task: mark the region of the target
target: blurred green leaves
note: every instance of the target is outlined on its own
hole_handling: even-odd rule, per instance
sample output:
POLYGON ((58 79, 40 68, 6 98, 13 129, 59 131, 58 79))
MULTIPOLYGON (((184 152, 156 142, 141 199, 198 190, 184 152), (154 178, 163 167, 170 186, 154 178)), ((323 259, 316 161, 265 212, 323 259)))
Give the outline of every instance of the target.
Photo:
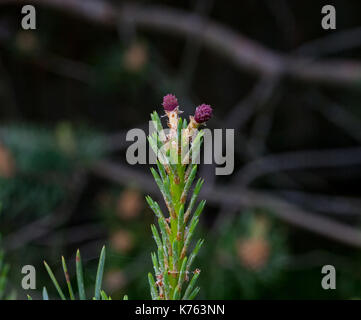
POLYGON ((69 122, 61 122, 54 129, 25 125, 12 125, 1 127, 0 132, 1 141, 0 156, 0 200, 3 204, 5 217, 16 216, 21 213, 33 216, 41 216, 51 212, 67 195, 66 183, 70 175, 80 167, 86 168, 92 163, 107 153, 104 135, 84 129, 74 128, 69 122))
POLYGON ((236 299, 241 298, 249 299, 262 298, 270 289, 275 290, 276 286, 281 283, 282 277, 285 273, 285 267, 288 255, 287 241, 285 230, 278 225, 272 218, 269 213, 263 210, 256 210, 254 211, 244 211, 233 218, 225 218, 222 225, 221 231, 217 239, 213 238, 213 242, 203 259, 211 259, 213 262, 205 272, 204 277, 211 278, 205 286, 207 286, 207 296, 216 299, 236 299))
POLYGON ((127 46, 117 45, 101 50, 93 59, 95 64, 96 80, 95 87, 99 90, 106 92, 113 91, 118 91, 135 94, 142 86, 146 85, 149 60, 148 48, 144 42, 137 40, 127 46))
MULTIPOLYGON (((0 300, 12 300, 16 298, 16 293, 13 289, 10 293, 8 293, 7 286, 7 282, 9 274, 10 266, 9 264, 5 262, 5 253, 3 249, 2 248, 2 244, 1 233, 0 236, 0 300)), ((1 211, 1 207, 0 205, 0 209, 1 211)))
POLYGON ((4 299, 5 297, 5 291, 7 278, 9 270, 9 266, 4 260, 4 252, 1 248, 1 234, 0 236, 0 300, 4 299))

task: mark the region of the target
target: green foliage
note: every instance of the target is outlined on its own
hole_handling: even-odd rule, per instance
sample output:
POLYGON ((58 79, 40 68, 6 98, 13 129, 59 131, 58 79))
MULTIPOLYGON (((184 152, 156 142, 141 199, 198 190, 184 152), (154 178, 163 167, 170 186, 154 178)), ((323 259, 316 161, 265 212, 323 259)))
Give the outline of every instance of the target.
POLYGON ((195 178, 198 166, 190 161, 197 158, 202 140, 202 131, 198 132, 195 137, 189 134, 184 128, 182 119, 177 120, 176 129, 174 124, 169 135, 165 137, 160 119, 157 113, 153 111, 152 120, 157 131, 147 138, 158 158, 157 169, 151 168, 151 172, 162 195, 168 210, 168 216, 164 215, 158 203, 147 195, 146 200, 158 220, 158 229, 155 225, 151 226, 152 234, 157 246, 157 253, 151 254, 156 281, 150 272, 148 278, 152 300, 166 299, 164 300, 194 299, 199 292, 199 288, 196 284, 200 271, 199 269, 192 270, 192 263, 204 241, 200 239, 194 248, 190 250, 192 238, 199 220, 200 215, 205 205, 205 200, 201 201, 193 213, 193 209, 203 181, 199 179, 192 193, 191 186, 195 178), (193 138, 192 143, 187 153, 182 152, 188 141, 193 138), (187 200, 190 195, 190 200, 187 206, 187 200))
MULTIPOLYGON (((5 294, 5 293, 7 278, 9 270, 9 266, 4 260, 4 251, 0 248, 0 300, 5 299, 6 299, 5 294)), ((1 247, 1 234, 0 236, 0 245, 1 247)))
MULTIPOLYGON (((0 235, 0 300, 6 299, 7 300, 11 300, 15 299, 16 295, 15 291, 14 291, 9 294, 6 293, 6 288, 8 275, 10 267, 9 263, 5 263, 5 258, 4 260, 5 253, 3 249, 2 248, 2 243, 1 232, 0 235)), ((1 202, 0 204, 0 215, 1 213, 1 208, 2 210, 1 202)))
POLYGON ((67 195, 67 183, 69 176, 78 168, 87 166, 107 153, 104 135, 91 133, 86 130, 79 129, 75 130, 68 122, 58 123, 54 130, 27 125, 16 125, 2 126, 0 130, 2 161, 7 163, 2 164, 8 172, 0 172, 0 200, 3 205, 5 218, 12 217, 22 214, 23 218, 28 216, 32 218, 50 213, 67 195))
POLYGON ((126 93, 126 96, 132 95, 137 96, 137 94, 146 83, 148 75, 149 63, 147 46, 142 41, 137 41, 127 46, 115 45, 101 50, 100 52, 93 57, 92 61, 95 65, 95 69, 96 75, 94 84, 96 89, 106 92, 117 92, 126 93))
POLYGON ((4 259, 5 254, 4 250, 1 247, 1 233, 0 235, 0 300, 14 300, 16 297, 16 293, 14 290, 9 293, 8 294, 7 285, 7 281, 9 273, 10 268, 9 264, 5 262, 5 257, 4 259))
POLYGON ((2 126, 0 132, 1 140, 14 156, 17 172, 31 174, 49 172, 67 172, 81 163, 85 164, 90 161, 97 159, 106 152, 104 140, 104 136, 96 133, 91 133, 87 130, 83 129, 74 129, 69 122, 60 122, 54 130, 27 125, 16 125, 2 126))
POLYGON ((9 216, 13 218, 23 213, 29 214, 32 213, 32 217, 37 216, 42 216, 51 212, 60 202, 65 196, 64 188, 60 184, 53 181, 42 181, 25 176, 16 177, 16 176, 10 179, 6 179, 0 178, 0 201, 2 201, 4 210, 4 215, 9 216))
MULTIPOLYGON (((109 296, 101 289, 104 270, 105 256, 105 247, 103 247, 100 255, 96 277, 93 300, 111 300, 111 297, 109 296)), ((86 300, 86 296, 84 288, 84 283, 82 262, 81 257, 79 249, 76 254, 76 274, 78 289, 79 300, 86 300)), ((48 264, 44 260, 44 265, 56 289, 59 296, 62 300, 67 300, 67 298, 60 286, 52 270, 48 264)), ((74 300, 76 299, 70 279, 65 259, 62 256, 62 265, 67 286, 70 300, 74 300)), ((46 287, 43 287, 43 293, 42 291, 43 300, 49 300, 49 298, 46 287)))
POLYGON ((288 255, 284 230, 273 221, 266 212, 258 213, 251 211, 242 212, 233 219, 226 220, 222 227, 221 233, 204 259, 213 261, 207 270, 207 277, 213 279, 206 284, 209 295, 215 299, 231 299, 235 297, 249 299, 262 298, 262 294, 267 294, 268 288, 276 288, 276 285, 281 283, 282 277, 285 273, 285 267, 288 255))
POLYGON ((153 244, 149 241, 150 235, 150 231, 147 227, 153 222, 153 215, 151 211, 145 204, 143 193, 137 188, 131 184, 131 187, 121 188, 118 186, 102 189, 98 197, 94 198, 94 203, 93 207, 97 208, 97 216, 101 222, 104 230, 108 230, 109 244, 107 248, 107 253, 110 258, 107 261, 107 267, 104 277, 104 283, 113 299, 122 299, 125 293, 129 293, 129 296, 144 300, 144 292, 148 292, 148 281, 142 281, 148 272, 151 263, 148 259, 153 244))

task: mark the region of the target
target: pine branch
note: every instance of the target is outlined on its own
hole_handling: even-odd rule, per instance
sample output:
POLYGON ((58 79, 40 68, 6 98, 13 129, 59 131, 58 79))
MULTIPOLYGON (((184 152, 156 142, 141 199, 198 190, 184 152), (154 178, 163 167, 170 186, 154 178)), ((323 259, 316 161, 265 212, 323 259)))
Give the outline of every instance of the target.
POLYGON ((151 167, 151 172, 165 202, 168 212, 168 217, 164 216, 157 202, 153 201, 149 195, 145 198, 158 220, 158 229, 155 225, 151 226, 152 234, 157 246, 157 254, 153 253, 151 255, 156 281, 150 272, 148 276, 152 300, 167 300, 194 299, 200 289, 194 287, 200 272, 199 268, 192 272, 191 265, 204 241, 200 239, 188 258, 188 253, 193 235, 199 221, 199 217, 205 205, 205 200, 201 201, 194 212, 192 211, 204 181, 200 178, 191 194, 191 187, 197 174, 197 165, 191 162, 197 158, 202 142, 203 132, 198 130, 199 126, 209 120, 212 114, 212 109, 208 104, 197 107, 194 117, 190 117, 189 123, 179 117, 179 110, 177 98, 172 95, 166 95, 163 100, 163 106, 168 118, 169 134, 165 136, 159 115, 154 111, 151 116, 156 132, 147 138, 158 159, 157 164, 157 170, 151 167), (194 274, 190 283, 186 284, 189 280, 189 274, 194 274), (188 204, 186 198, 190 198, 188 204))

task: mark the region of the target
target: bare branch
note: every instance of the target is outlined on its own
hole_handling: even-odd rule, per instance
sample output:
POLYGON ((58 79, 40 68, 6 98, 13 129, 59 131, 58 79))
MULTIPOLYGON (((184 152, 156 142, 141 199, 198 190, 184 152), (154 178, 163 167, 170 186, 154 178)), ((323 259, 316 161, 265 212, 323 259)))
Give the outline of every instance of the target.
POLYGON ((70 190, 70 199, 64 202, 60 207, 56 209, 54 213, 50 214, 31 223, 11 234, 4 239, 4 246, 6 250, 15 250, 36 239, 40 238, 61 225, 69 218, 75 209, 87 180, 84 171, 74 172, 74 175, 69 184, 70 190))
POLYGON ((281 171, 305 168, 332 167, 361 164, 361 147, 356 147, 352 148, 331 149, 325 150, 312 150, 291 152, 269 155, 265 156, 247 164, 239 171, 235 177, 244 186, 261 176, 267 174, 281 171))
POLYGON ((323 212, 329 215, 348 216, 361 216, 361 198, 353 198, 341 196, 332 196, 328 195, 303 192, 299 191, 289 190, 277 190, 274 194, 280 195, 286 197, 288 201, 301 205, 308 209, 313 210, 320 212, 323 212))
MULTIPOLYGON (((227 188, 222 186, 216 186, 218 187, 210 190, 203 190, 202 195, 209 203, 218 205, 223 204, 232 206, 239 209, 240 206, 258 208, 266 208, 270 210, 279 218, 291 224, 319 234, 336 241, 356 247, 361 248, 361 231, 345 224, 336 221, 299 208, 296 206, 269 194, 257 191, 252 191, 248 189, 243 189, 232 186, 227 188)), ((156 190, 151 177, 138 170, 131 169, 130 167, 103 160, 97 163, 92 169, 93 173, 114 182, 124 184, 130 181, 137 184, 144 191, 153 194, 156 190)))
MULTIPOLYGON (((37 0, 39 4, 80 16, 94 22, 114 27, 123 19, 131 19, 135 26, 156 31, 184 36, 190 36, 203 42, 204 46, 217 52, 241 70, 245 70, 260 75, 274 75, 283 74, 302 81, 323 83, 328 85, 349 86, 357 84, 361 79, 361 62, 350 60, 330 59, 321 61, 282 54, 267 48, 220 24, 195 14, 180 10, 163 7, 134 5, 126 5, 118 8, 109 3, 97 0, 83 0, 79 1, 69 0, 37 0)), ((28 3, 24 0, 3 0, 1 4, 11 4, 28 3)))
POLYGON ((305 96, 305 100, 310 107, 320 113, 329 121, 340 128, 357 142, 361 145, 361 119, 351 112, 347 111, 345 107, 338 104, 320 93, 314 91, 309 93, 305 96))
POLYGON ((240 130, 243 126, 257 110, 260 107, 267 103, 267 101, 271 98, 275 91, 279 87, 280 79, 277 77, 269 76, 265 76, 258 81, 254 86, 252 90, 249 95, 248 95, 232 108, 232 109, 226 117, 225 122, 225 127, 232 128, 236 130, 240 130))
POLYGON ((354 28, 330 34, 321 38, 313 40, 298 47, 295 51, 296 54, 309 56, 316 57, 328 54, 336 54, 344 50, 352 49, 361 45, 361 27, 354 28))

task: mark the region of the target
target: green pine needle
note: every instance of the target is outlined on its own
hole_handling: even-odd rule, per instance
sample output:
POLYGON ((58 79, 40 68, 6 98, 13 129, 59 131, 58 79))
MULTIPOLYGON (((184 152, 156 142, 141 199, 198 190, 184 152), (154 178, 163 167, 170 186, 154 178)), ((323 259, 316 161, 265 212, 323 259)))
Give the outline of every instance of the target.
POLYGON ((48 292, 47 291, 46 287, 43 287, 42 296, 44 301, 45 300, 49 300, 48 292))
POLYGON ((84 286, 83 274, 81 257, 79 249, 78 248, 76 255, 76 274, 78 287, 79 295, 80 300, 86 300, 86 298, 84 286))
MULTIPOLYGON (((62 264, 65 277, 68 287, 68 289, 71 300, 75 300, 74 295, 72 287, 70 280, 69 275, 66 264, 64 257, 62 255, 62 264)), ((44 286, 45 292, 46 290, 44 286)))
POLYGON ((96 300, 99 300, 100 298, 102 281, 103 277, 105 260, 105 246, 103 246, 100 256, 98 266, 96 278, 95 291, 94 296, 96 300))
POLYGON ((55 287, 58 293, 62 300, 66 300, 66 298, 57 281, 51 269, 48 264, 44 261, 44 265, 55 287))

